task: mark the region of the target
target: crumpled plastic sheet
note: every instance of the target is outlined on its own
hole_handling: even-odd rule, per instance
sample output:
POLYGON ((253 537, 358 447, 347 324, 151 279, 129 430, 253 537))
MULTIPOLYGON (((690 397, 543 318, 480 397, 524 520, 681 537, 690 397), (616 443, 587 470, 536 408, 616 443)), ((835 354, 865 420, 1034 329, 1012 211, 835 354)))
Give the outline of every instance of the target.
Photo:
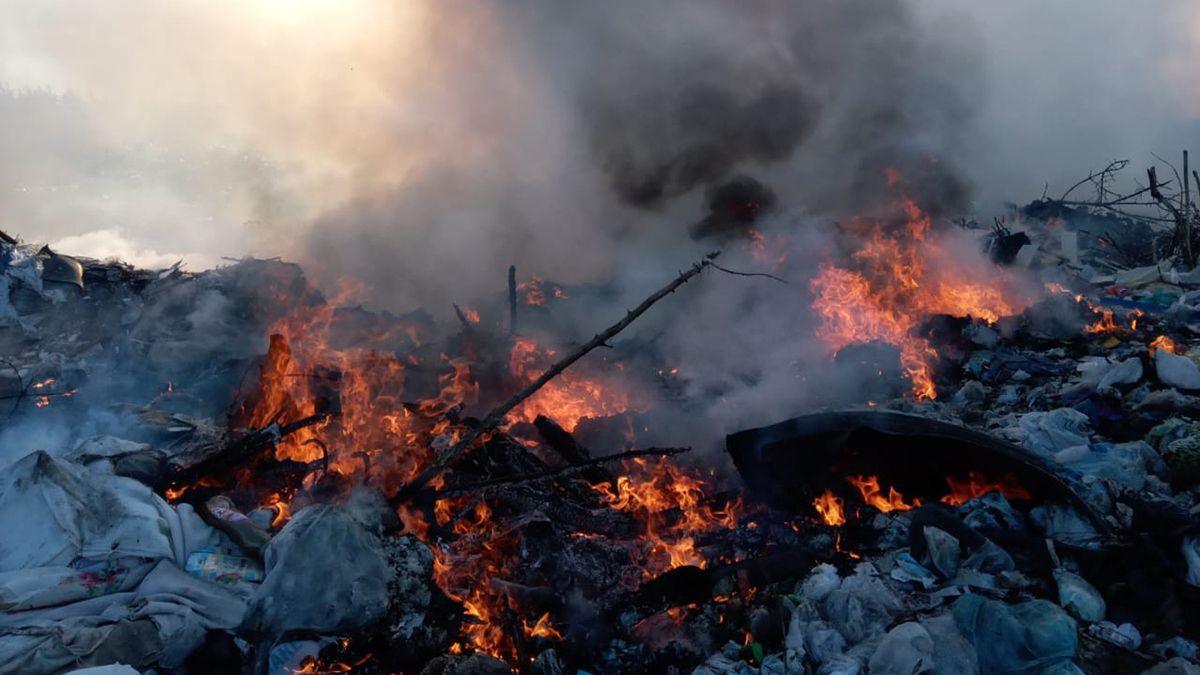
POLYGON ((103 666, 91 667, 69 671, 63 675, 141 675, 136 669, 124 664, 117 663, 103 666))
POLYGON ((264 549, 266 576, 252 599, 247 624, 275 638, 290 630, 309 630, 324 633, 349 632, 381 619, 388 609, 388 587, 395 574, 388 564, 380 536, 366 529, 346 508, 328 505, 313 505, 299 511, 264 549))
POLYGON ((1048 503, 1031 509, 1030 517, 1034 524, 1048 537, 1060 543, 1087 548, 1098 548, 1104 537, 1098 532, 1093 524, 1073 508, 1055 503, 1048 503))
POLYGON ((1166 349, 1160 349, 1155 352, 1154 362, 1157 376, 1163 383, 1180 390, 1193 391, 1200 390, 1200 368, 1187 356, 1177 355, 1166 349))
POLYGON ((1059 604, 1073 616, 1079 619, 1090 622, 1098 622, 1104 618, 1106 611, 1106 603, 1098 591, 1084 578, 1060 567, 1054 570, 1053 575, 1058 588, 1059 604))
POLYGON ((1093 443, 1068 458, 1060 457, 1060 461, 1070 459, 1064 463, 1081 474, 1111 481, 1130 490, 1139 491, 1146 487, 1146 478, 1148 473, 1165 474, 1166 466, 1162 459, 1150 445, 1142 440, 1118 444, 1106 443, 1093 443))
POLYGON ((868 672, 872 675, 909 675, 931 671, 935 665, 933 639, 927 629, 918 622, 913 621, 900 624, 889 631, 885 636, 869 661, 868 672))
POLYGON ((880 578, 872 563, 859 563, 854 574, 843 579, 839 588, 831 592, 824 602, 824 611, 830 623, 851 644, 858 643, 871 637, 882 636, 891 619, 904 609, 900 597, 880 578))
POLYGON ((927 630, 933 641, 933 666, 930 675, 976 675, 980 672, 975 649, 959 630, 950 613, 921 620, 921 625, 927 630))
POLYGON ((985 673, 1007 673, 1015 675, 1043 675, 1047 672, 1071 672, 1054 670, 1071 664, 1078 647, 1075 621, 1060 607, 1046 600, 1034 600, 1011 605, 975 594, 966 594, 953 604, 952 613, 956 624, 962 633, 975 647, 980 670, 985 673))
POLYGON ((1186 580, 1189 585, 1200 587, 1200 536, 1187 536, 1183 538, 1181 545, 1183 555, 1187 568, 1186 580))
POLYGON ((19 460, 0 473, 0 564, 0 667, 0 673, 53 673, 70 666, 100 665, 120 660, 142 666, 154 663, 173 668, 201 643, 207 630, 236 628, 245 614, 247 589, 215 584, 194 577, 182 569, 190 552, 222 544, 222 535, 205 525, 187 505, 174 509, 140 482, 69 463, 39 450, 19 460))
POLYGON ((1091 432, 1087 415, 1071 408, 1061 408, 1046 412, 1033 412, 1021 416, 1018 423, 1022 445, 1044 456, 1049 457, 1062 450, 1076 446, 1085 445, 1089 442, 1091 432))
POLYGON ((1015 536, 1025 536, 1028 530, 1024 516, 1014 508, 1005 496, 1000 491, 993 491, 968 501, 958 508, 957 513, 966 525, 986 536, 989 532, 1002 532, 1015 536))

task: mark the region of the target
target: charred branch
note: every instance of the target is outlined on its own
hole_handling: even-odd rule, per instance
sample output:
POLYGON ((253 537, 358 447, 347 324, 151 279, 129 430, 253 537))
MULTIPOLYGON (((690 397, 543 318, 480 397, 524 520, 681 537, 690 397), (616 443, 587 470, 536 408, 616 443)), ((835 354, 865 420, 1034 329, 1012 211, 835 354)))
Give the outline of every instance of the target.
POLYGON ((330 418, 328 414, 316 414, 283 425, 273 423, 263 428, 244 433, 214 447, 202 448, 190 454, 203 454, 203 459, 189 466, 179 468, 165 476, 158 488, 162 490, 189 486, 206 477, 224 476, 236 469, 254 465, 264 453, 274 449, 281 439, 302 429, 313 426, 330 418))
POLYGON ((490 490, 498 487, 519 486, 578 474, 583 475, 598 469, 607 463, 642 457, 667 457, 689 452, 691 448, 655 448, 637 449, 595 458, 586 459, 577 463, 554 469, 550 469, 536 473, 502 477, 471 484, 451 487, 436 493, 434 500, 455 498, 490 490))
POLYGON ((657 291, 632 310, 628 311, 624 318, 598 334, 552 366, 538 378, 488 413, 478 426, 469 432, 406 485, 401 488, 391 500, 394 505, 404 502, 460 458, 476 441, 503 421, 506 415, 577 361, 621 332, 659 301, 705 270, 720 253, 713 252, 676 277, 673 281, 657 291))
POLYGON ((515 265, 510 265, 508 272, 508 290, 509 312, 509 335, 515 335, 517 330, 517 294, 516 271, 515 265))
MULTIPOLYGON (((535 420, 534 424, 543 440, 570 465, 578 466, 586 464, 592 459, 590 451, 578 443, 574 437, 553 420, 543 415, 539 415, 535 420)), ((581 476, 591 484, 596 485, 607 483, 615 488, 616 482, 616 477, 600 465, 588 467, 581 471, 581 476)))

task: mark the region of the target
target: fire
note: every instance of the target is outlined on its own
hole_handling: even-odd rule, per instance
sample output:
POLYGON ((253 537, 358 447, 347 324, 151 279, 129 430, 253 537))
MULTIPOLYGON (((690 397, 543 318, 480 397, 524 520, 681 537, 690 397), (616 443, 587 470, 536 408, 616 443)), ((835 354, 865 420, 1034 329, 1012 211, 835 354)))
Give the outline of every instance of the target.
POLYGON ((886 513, 894 511, 905 511, 910 510, 921 505, 921 501, 917 499, 912 500, 912 503, 906 503, 901 494, 890 486, 885 498, 877 476, 849 476, 846 480, 858 489, 864 502, 882 512, 886 513))
POLYGON ((1085 327, 1084 332, 1090 334, 1111 334, 1119 331, 1114 319, 1114 313, 1108 309, 1100 309, 1095 311, 1100 314, 1100 318, 1094 322, 1085 327))
POLYGON ((1029 500, 1033 497, 1026 489, 1017 482, 1014 476, 1007 475, 999 481, 991 481, 980 473, 972 471, 968 473, 968 479, 964 482, 948 476, 946 480, 951 492, 940 500, 942 503, 953 506, 960 506, 971 500, 992 492, 999 492, 1009 499, 1022 500, 1029 500))
POLYGON ((828 490, 814 501, 813 504, 826 525, 835 526, 844 525, 846 521, 843 506, 843 501, 833 495, 832 491, 828 490))
POLYGON ((1061 284, 1054 282, 1049 282, 1043 285, 1048 292, 1056 294, 1072 295, 1075 302, 1078 304, 1083 302, 1083 295, 1072 291, 1061 284))
MULTIPOLYGON (((422 416, 434 417, 471 400, 477 393, 464 364, 443 361, 442 392, 432 400, 420 403, 420 415, 403 405, 407 363, 396 351, 359 346, 347 347, 335 344, 333 330, 336 310, 358 294, 352 288, 325 304, 293 312, 274 324, 251 408, 242 411, 236 422, 243 427, 260 428, 275 422, 283 424, 322 412, 331 414, 327 420, 284 437, 275 450, 278 459, 305 462, 327 460, 330 471, 348 475, 359 474, 389 495, 428 463, 433 451, 425 436, 431 432, 422 416)), ((367 342, 379 341, 380 345, 394 344, 396 339, 414 339, 417 335, 406 330, 404 335, 371 335, 367 342)))
MULTIPOLYGON (((1086 335, 1112 335, 1124 332, 1124 328, 1118 323, 1113 310, 1094 304, 1079 293, 1074 292, 1058 283, 1051 282, 1043 285, 1047 291, 1054 294, 1071 295, 1077 304, 1086 306, 1098 318, 1083 328, 1086 335)), ((1142 310, 1134 308, 1125 315, 1129 325, 1129 331, 1136 332, 1139 319, 1146 314, 1142 310)))
POLYGON ((842 553, 854 560, 859 560, 862 556, 855 552, 842 548, 841 543, 841 536, 840 532, 836 536, 834 546, 835 552, 842 553))
POLYGON ((550 612, 545 612, 532 627, 527 622, 523 622, 523 628, 526 636, 532 638, 544 638, 556 640, 563 640, 563 635, 552 625, 550 612))
POLYGON ((303 659, 299 668, 290 672, 296 675, 331 675, 354 672, 369 661, 373 657, 369 654, 352 663, 342 661, 327 663, 318 658, 308 657, 303 659))
POLYGON ((547 298, 547 288, 551 297, 559 300, 568 298, 565 292, 560 286, 553 284, 547 284, 542 277, 535 275, 528 280, 518 283, 516 289, 519 293, 524 294, 522 298, 525 304, 536 306, 545 306, 547 298))
POLYGON ((769 237, 760 231, 752 229, 749 233, 750 240, 747 245, 748 250, 754 260, 760 263, 769 265, 774 269, 779 270, 786 262, 788 257, 786 251, 787 245, 781 236, 769 237))
MULTIPOLYGON (((390 495, 432 461, 437 450, 455 442, 463 432, 457 412, 479 401, 479 384, 466 360, 440 356, 439 394, 414 403, 405 396, 406 374, 418 362, 394 349, 339 346, 334 339, 334 302, 295 313, 272 326, 270 344, 260 370, 257 389, 236 421, 242 427, 256 428, 287 423, 323 412, 327 420, 285 437, 276 449, 276 457, 303 462, 328 461, 328 470, 380 488, 390 495)), ((406 529, 429 543, 434 552, 434 581, 449 597, 462 604, 465 613, 460 650, 477 650, 512 662, 516 655, 514 628, 532 637, 562 638, 550 615, 523 617, 503 591, 502 580, 519 577, 521 533, 500 528, 492 513, 496 505, 481 496, 438 500, 431 514, 401 506, 396 510, 406 529)), ((613 488, 599 488, 604 502, 632 514, 645 530, 634 556, 646 579, 677 566, 707 564, 696 543, 698 534, 735 526, 741 502, 716 507, 708 503, 709 483, 702 475, 664 462, 637 461, 627 466, 628 472, 613 488)), ((551 417, 572 431, 582 418, 618 415, 638 409, 628 392, 615 381, 616 374, 593 370, 563 372, 512 413, 511 419, 532 421, 540 413, 551 417)), ((556 352, 527 337, 514 338, 507 363, 513 379, 519 386, 533 381, 556 360, 556 352)), ((283 526, 290 514, 290 493, 265 494, 259 501, 277 511, 273 526, 283 526)), ((531 304, 540 297, 565 297, 561 290, 538 282, 524 289, 531 304)))
POLYGON ((501 658, 511 657, 514 653, 511 637, 505 634, 503 613, 509 610, 507 599, 487 582, 491 579, 502 579, 513 571, 517 559, 515 542, 508 536, 498 536, 489 522, 481 524, 480 531, 463 536, 451 544, 434 547, 434 580, 447 595, 463 605, 468 620, 464 622, 462 631, 470 646, 476 650, 501 658))
POLYGON ((283 526, 291 518, 291 509, 289 501, 284 499, 279 493, 273 493, 264 501, 264 507, 275 511, 275 515, 272 520, 271 527, 277 529, 283 526))
MULTIPOLYGON (((569 432, 574 431, 580 420, 587 417, 599 418, 622 414, 638 409, 624 388, 617 386, 606 386, 599 377, 592 377, 572 370, 561 374, 542 388, 514 411, 510 416, 515 420, 531 422, 541 414, 553 419, 569 432)), ((555 361, 556 350, 543 348, 532 338, 516 337, 510 352, 509 369, 514 379, 523 384, 533 381, 555 361)))
POLYGON ((1165 335, 1160 335, 1149 343, 1149 353, 1152 358, 1158 349, 1162 349, 1175 354, 1181 354, 1183 352, 1172 339, 1165 335))
MULTIPOLYGON (((993 480, 976 471, 970 471, 965 481, 948 475, 945 479, 950 492, 939 500, 943 504, 958 506, 991 492, 999 492, 1009 499, 1018 500, 1030 500, 1033 496, 1011 475, 1006 475, 999 480, 993 480)), ((907 502, 901 493, 889 486, 886 496, 877 476, 848 476, 847 481, 857 488, 864 502, 882 512, 905 511, 921 506, 922 500, 917 497, 907 502)), ((828 491, 813 504, 828 524, 842 524, 832 522, 824 509, 828 509, 829 500, 834 500, 836 508, 836 517, 842 517, 841 503, 828 491)))
POLYGON ((471 323, 476 324, 480 323, 480 314, 473 308, 464 306, 460 308, 467 320, 471 323))
POLYGON ((618 477, 615 491, 609 484, 595 487, 611 507, 633 514, 645 528, 644 536, 649 545, 642 567, 644 578, 651 578, 668 570, 687 565, 706 566, 706 562, 696 549, 695 535, 723 529, 734 529, 743 506, 740 499, 719 509, 707 503, 708 482, 668 462, 659 462, 652 468, 643 458, 627 463, 627 475, 618 477))
POLYGON ((927 339, 912 334, 921 319, 933 313, 975 317, 991 323, 1020 309, 1003 285, 979 280, 979 272, 933 234, 931 220, 910 197, 901 196, 898 210, 905 224, 900 232, 880 221, 861 219, 851 222, 850 228, 864 231, 867 241, 853 256, 853 269, 825 263, 810 283, 814 309, 821 321, 816 333, 835 353, 850 344, 881 341, 899 348, 901 367, 912 383, 912 392, 917 399, 937 398, 930 363, 938 355, 927 339))

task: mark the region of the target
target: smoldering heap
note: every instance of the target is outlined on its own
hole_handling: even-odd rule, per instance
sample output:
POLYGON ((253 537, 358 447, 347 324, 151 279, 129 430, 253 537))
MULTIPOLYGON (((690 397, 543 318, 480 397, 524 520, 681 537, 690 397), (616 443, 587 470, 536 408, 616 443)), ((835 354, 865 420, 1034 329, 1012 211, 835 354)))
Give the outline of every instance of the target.
MULTIPOLYGON (((4 235, 0 251, 4 479, 0 486, 0 517, 8 534, 0 551, 0 672, 47 673, 110 665, 108 672, 753 673, 1196 672, 1200 574, 1197 452, 1200 373, 1192 354, 1200 328, 1200 304, 1186 268, 1162 257, 1187 243, 1166 233, 1157 252, 1118 262, 1095 233, 1094 211, 1046 219, 1027 218, 1020 237, 1000 226, 985 234, 996 261, 1021 278, 1052 271, 1056 279, 1025 299, 960 269, 916 201, 901 196, 891 220, 860 220, 844 225, 858 248, 821 266, 807 288, 821 340, 833 354, 826 377, 860 381, 849 408, 797 410, 801 417, 730 434, 723 457, 690 458, 685 447, 642 447, 657 419, 688 414, 686 380, 653 345, 617 334, 661 298, 704 273, 730 271, 710 255, 588 342, 555 317, 603 289, 565 286, 510 270, 507 289, 475 306, 455 305, 458 326, 446 332, 422 311, 398 316, 361 307, 352 289, 330 298, 314 289, 296 264, 248 258, 201 274, 72 257, 4 235)), ((769 234, 714 192, 714 214, 737 215, 719 238, 780 273, 783 259, 762 255, 769 234)), ((760 189, 724 192, 768 202, 760 189)))

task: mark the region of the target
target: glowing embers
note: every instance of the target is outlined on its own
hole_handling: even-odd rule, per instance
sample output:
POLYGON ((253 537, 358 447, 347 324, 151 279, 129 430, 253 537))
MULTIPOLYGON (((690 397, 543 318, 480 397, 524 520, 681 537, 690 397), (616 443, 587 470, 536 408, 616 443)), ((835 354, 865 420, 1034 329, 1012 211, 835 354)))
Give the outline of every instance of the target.
POLYGON ((44 408, 50 405, 54 397, 69 398, 73 396, 77 393, 78 389, 70 389, 56 392, 52 390, 57 381, 52 378, 48 378, 31 385, 30 389, 34 392, 35 398, 34 402, 36 407, 40 408, 44 408))
POLYGON ((912 384, 912 394, 918 399, 931 399, 937 396, 930 365, 939 354, 926 338, 914 334, 914 330, 925 317, 936 314, 973 317, 992 323, 1019 310, 1024 303, 1009 287, 1009 277, 1000 271, 991 271, 992 280, 980 275, 980 270, 987 269, 982 259, 972 261, 964 252, 933 232, 930 217, 908 196, 899 197, 889 224, 887 219, 857 219, 845 226, 864 241, 846 265, 824 263, 809 284, 814 297, 812 306, 821 322, 815 332, 834 353, 849 345, 879 341, 893 345, 899 349, 901 367, 912 384))
POLYGON ((566 299, 567 295, 562 287, 555 284, 546 282, 542 277, 534 275, 529 280, 517 283, 516 290, 523 303, 533 306, 545 306, 548 296, 558 300, 566 299))

